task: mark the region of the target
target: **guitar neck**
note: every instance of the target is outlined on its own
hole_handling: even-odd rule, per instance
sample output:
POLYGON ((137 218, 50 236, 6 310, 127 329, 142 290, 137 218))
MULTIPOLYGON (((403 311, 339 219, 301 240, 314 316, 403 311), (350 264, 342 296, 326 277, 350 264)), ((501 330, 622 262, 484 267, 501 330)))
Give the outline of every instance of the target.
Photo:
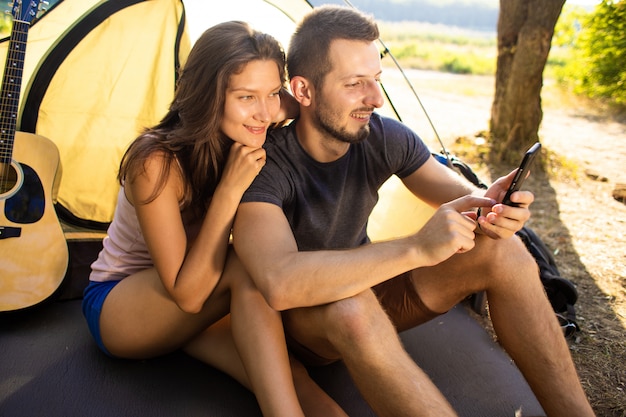
POLYGON ((2 84, 0 91, 1 102, 0 111, 0 163, 10 164, 12 158, 19 104, 22 77, 27 41, 28 31, 30 24, 29 22, 14 20, 8 49, 2 84))

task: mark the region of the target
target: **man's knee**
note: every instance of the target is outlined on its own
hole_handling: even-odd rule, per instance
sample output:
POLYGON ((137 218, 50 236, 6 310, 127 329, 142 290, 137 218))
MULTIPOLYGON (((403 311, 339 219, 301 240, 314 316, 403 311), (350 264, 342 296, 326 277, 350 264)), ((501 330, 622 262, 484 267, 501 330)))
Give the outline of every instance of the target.
POLYGON ((395 333, 395 330, 389 318, 380 305, 377 298, 371 290, 360 294, 328 305, 326 312, 329 324, 328 331, 328 337, 335 346, 345 343, 352 346, 358 345, 362 346, 366 345, 381 334, 385 329, 395 333))
POLYGON ((503 279, 514 276, 538 276, 538 268, 535 260, 526 248, 521 240, 516 235, 508 239, 496 240, 486 238, 481 252, 484 259, 483 267, 485 272, 490 279, 503 279))
POLYGON ((353 355, 360 351, 370 351, 380 344, 378 338, 388 338, 396 332, 372 291, 367 291, 359 295, 320 306, 310 307, 283 312, 283 319, 288 336, 290 346, 300 359, 311 365, 327 364, 335 360, 345 358, 345 355, 353 355), (383 331, 387 325, 387 332, 383 331))
POLYGON ((499 241, 497 240, 493 242, 498 249, 496 252, 498 261, 502 264, 506 265, 523 266, 530 266, 535 264, 534 258, 530 254, 521 240, 518 236, 513 236, 513 237, 499 241))

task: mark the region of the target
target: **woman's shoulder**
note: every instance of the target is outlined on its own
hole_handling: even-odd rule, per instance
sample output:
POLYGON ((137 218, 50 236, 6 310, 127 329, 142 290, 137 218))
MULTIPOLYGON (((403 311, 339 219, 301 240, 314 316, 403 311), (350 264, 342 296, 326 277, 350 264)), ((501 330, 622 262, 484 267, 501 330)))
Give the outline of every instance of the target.
POLYGON ((176 157, 168 152, 161 150, 155 150, 136 162, 142 164, 131 171, 131 177, 125 179, 125 187, 133 190, 130 194, 134 196, 142 196, 140 200, 150 201, 159 195, 166 188, 174 189, 178 199, 182 200, 184 185, 184 175, 176 157))

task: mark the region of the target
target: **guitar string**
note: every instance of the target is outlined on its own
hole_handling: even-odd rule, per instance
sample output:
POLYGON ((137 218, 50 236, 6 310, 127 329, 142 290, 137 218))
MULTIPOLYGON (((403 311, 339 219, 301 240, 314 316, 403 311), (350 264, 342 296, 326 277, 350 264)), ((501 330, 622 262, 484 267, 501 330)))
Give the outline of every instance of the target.
POLYGON ((2 95, 0 104, 2 109, 2 113, 0 123, 1 134, 0 141, 0 157, 1 173, 0 189, 1 193, 7 192, 15 185, 15 181, 11 177, 12 152, 14 147, 14 142, 17 113, 22 79, 28 27, 30 23, 18 20, 14 20, 8 50, 2 87, 2 95))

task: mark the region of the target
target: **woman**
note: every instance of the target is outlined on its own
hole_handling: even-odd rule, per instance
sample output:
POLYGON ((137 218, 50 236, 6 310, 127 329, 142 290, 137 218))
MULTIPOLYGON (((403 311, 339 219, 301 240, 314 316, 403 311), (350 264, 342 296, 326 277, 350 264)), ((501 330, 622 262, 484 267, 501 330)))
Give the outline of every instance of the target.
MULTIPOLYGON (((129 147, 122 159, 118 176, 121 186, 114 218, 98 258, 92 265, 89 285, 84 293, 83 310, 96 343, 109 356, 125 358, 149 358, 179 349, 226 372, 254 391, 264 416, 304 416, 296 394, 279 313, 270 308, 255 287, 229 245, 231 226, 241 196, 265 164, 265 152, 262 146, 272 123, 286 119, 287 111, 280 98, 285 84, 284 53, 278 42, 270 36, 253 30, 243 22, 228 22, 211 27, 197 40, 180 75, 174 99, 167 114, 159 124, 143 132, 129 147)), ((304 404, 329 404, 330 410, 338 408, 303 372, 299 365, 297 381, 304 404)))

